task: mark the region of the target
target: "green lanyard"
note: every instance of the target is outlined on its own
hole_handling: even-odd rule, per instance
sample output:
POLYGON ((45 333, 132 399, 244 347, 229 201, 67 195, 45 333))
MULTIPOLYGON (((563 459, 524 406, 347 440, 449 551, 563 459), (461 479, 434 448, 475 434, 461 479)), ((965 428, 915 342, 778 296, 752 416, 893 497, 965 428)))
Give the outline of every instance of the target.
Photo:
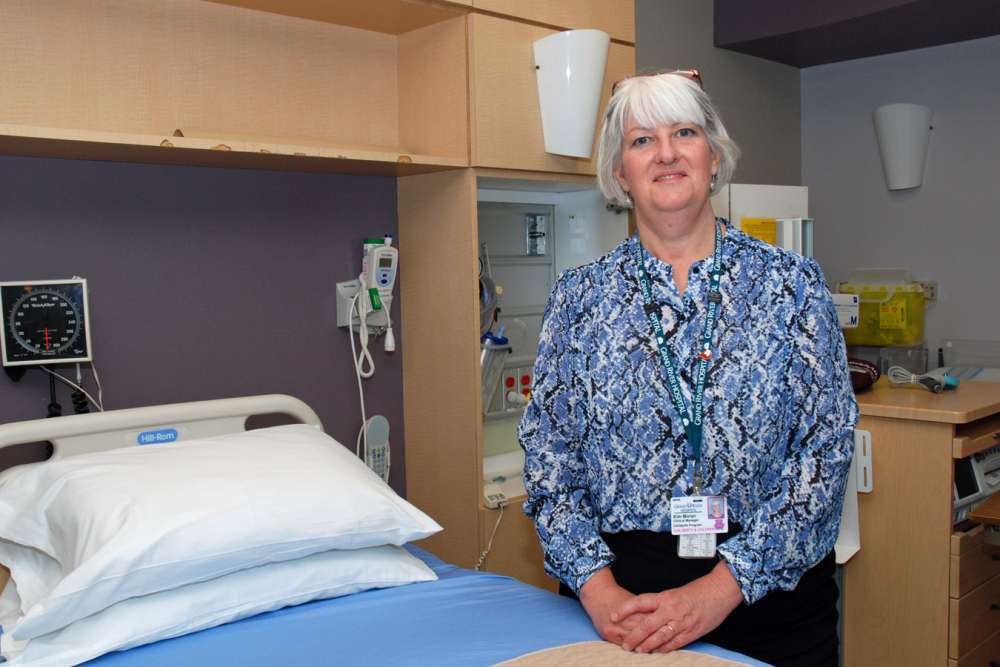
POLYGON ((703 431, 704 389, 708 366, 712 355, 711 345, 721 299, 719 288, 721 276, 721 224, 716 222, 714 251, 707 311, 699 356, 692 410, 686 406, 681 389, 679 376, 668 347, 660 318, 659 304, 654 301, 651 284, 645 265, 645 251, 639 240, 632 248, 638 269, 639 280, 643 295, 645 312, 655 335, 657 347, 664 365, 670 394, 676 409, 682 420, 694 460, 693 483, 695 495, 700 495, 702 482, 701 465, 703 431))

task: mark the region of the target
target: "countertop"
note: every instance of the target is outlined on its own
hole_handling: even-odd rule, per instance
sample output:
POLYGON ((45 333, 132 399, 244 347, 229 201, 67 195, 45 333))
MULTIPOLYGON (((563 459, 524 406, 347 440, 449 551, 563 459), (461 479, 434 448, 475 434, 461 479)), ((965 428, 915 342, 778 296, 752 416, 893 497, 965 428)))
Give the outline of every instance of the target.
POLYGON ((911 385, 898 387, 890 384, 887 378, 883 377, 869 389, 861 391, 856 396, 862 415, 959 424, 964 424, 1000 412, 1000 383, 984 382, 964 382, 955 390, 950 390, 940 394, 934 394, 919 386, 911 385))

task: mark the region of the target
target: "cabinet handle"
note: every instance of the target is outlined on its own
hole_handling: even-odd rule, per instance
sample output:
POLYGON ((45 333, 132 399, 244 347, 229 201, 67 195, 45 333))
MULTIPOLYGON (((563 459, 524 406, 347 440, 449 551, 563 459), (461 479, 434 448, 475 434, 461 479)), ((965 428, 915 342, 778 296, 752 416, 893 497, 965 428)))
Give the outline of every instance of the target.
POLYGON ((990 606, 990 610, 995 611, 1000 611, 1000 603, 992 603, 990 606))

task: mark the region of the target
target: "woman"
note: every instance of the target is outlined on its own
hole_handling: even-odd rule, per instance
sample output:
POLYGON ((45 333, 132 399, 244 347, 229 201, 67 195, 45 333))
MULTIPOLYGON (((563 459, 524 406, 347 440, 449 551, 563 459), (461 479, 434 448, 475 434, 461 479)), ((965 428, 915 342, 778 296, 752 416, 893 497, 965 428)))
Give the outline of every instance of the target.
POLYGON ((835 310, 817 262, 744 235, 714 215, 708 198, 731 178, 738 153, 694 71, 632 77, 616 85, 606 113, 598 157, 600 187, 608 198, 635 209, 638 234, 595 262, 561 274, 550 298, 540 339, 533 394, 518 431, 525 454, 526 512, 535 520, 547 571, 578 597, 601 635, 631 651, 672 651, 700 638, 778 665, 837 665, 837 621, 833 555, 857 415, 835 310), (724 497, 725 521, 702 524, 708 497, 724 497))

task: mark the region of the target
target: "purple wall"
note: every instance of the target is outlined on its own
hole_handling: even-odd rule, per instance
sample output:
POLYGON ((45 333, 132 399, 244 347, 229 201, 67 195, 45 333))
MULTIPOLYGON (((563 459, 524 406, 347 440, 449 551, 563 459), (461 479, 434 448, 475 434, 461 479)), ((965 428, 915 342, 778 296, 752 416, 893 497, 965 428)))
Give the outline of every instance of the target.
MULTIPOLYGON (((0 156, 0 280, 30 280, 81 276, 88 279, 94 358, 103 383, 106 409, 266 393, 286 393, 300 398, 316 409, 328 433, 353 449, 360 424, 357 389, 346 331, 335 328, 335 283, 357 276, 361 268, 360 245, 363 237, 397 232, 395 178, 105 163, 0 156)), ((368 414, 382 413, 390 420, 394 459, 392 486, 404 491, 400 327, 396 323, 397 353, 386 356, 379 340, 372 346, 377 372, 365 385, 368 414)), ((45 417, 49 382, 34 370, 17 384, 0 374, 0 423, 45 417)), ((68 390, 59 389, 64 415, 73 412, 68 390)))

